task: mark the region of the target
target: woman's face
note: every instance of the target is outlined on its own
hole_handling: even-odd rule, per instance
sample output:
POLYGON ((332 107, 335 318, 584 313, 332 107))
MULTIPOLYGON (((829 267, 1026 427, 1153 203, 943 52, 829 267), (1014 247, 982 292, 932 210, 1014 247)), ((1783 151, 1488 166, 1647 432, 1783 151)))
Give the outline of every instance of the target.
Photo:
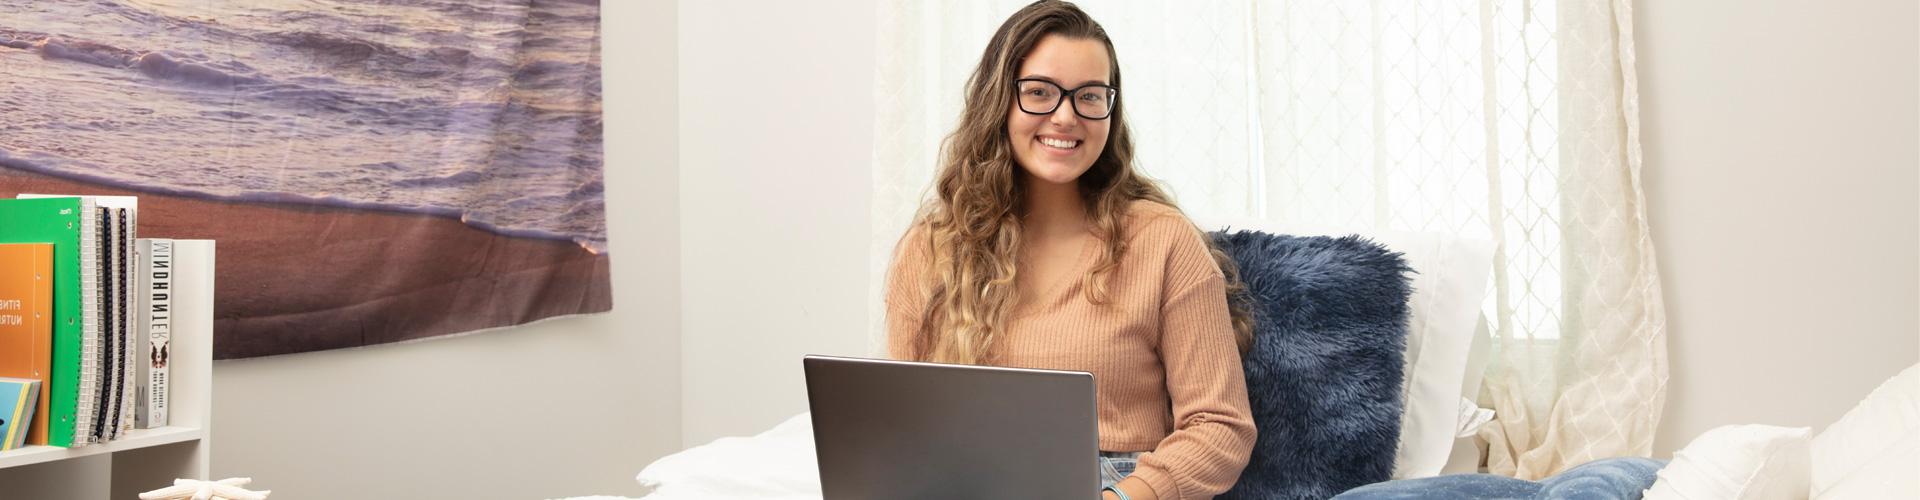
MULTIPOLYGON (((1018 100, 1026 97, 1016 95, 1009 103, 1008 130, 1016 161, 1032 181, 1059 184, 1073 183, 1089 169, 1102 152, 1107 141, 1111 117, 1094 121, 1080 116, 1073 110, 1073 96, 1048 114, 1038 115, 1022 111, 1018 100)), ((1057 35, 1047 35, 1041 39, 1027 55, 1016 73, 1016 79, 1037 79, 1050 81, 1069 91, 1091 83, 1110 85, 1112 71, 1105 46, 1097 40, 1069 38, 1057 35)), ((1088 104, 1081 103, 1082 110, 1099 117, 1088 104)))

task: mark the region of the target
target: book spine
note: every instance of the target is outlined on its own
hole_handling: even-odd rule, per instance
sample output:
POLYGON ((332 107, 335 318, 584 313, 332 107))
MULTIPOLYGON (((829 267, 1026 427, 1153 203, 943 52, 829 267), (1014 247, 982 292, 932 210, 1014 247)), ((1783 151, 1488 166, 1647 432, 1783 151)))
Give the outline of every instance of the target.
POLYGON ((15 449, 23 446, 31 425, 31 419, 35 412, 35 406, 38 400, 38 388, 41 382, 37 380, 9 378, 0 380, 0 451, 15 449))
POLYGON ((141 275, 146 290, 143 294, 142 321, 144 331, 143 346, 144 357, 140 365, 145 373, 141 376, 145 389, 141 397, 144 403, 141 410, 145 417, 141 421, 142 428, 156 428, 168 425, 170 344, 173 311, 174 241, 169 239, 141 239, 146 263, 141 275))
MULTIPOLYGON (((152 269, 152 239, 142 238, 136 242, 135 286, 135 306, 136 330, 139 336, 135 345, 136 356, 143 357, 151 350, 152 315, 149 310, 152 300, 153 289, 150 277, 152 269)), ((138 400, 134 417, 136 429, 151 429, 150 392, 152 373, 151 363, 138 362, 135 369, 135 396, 138 400)))
POLYGON ((140 362, 144 353, 140 348, 141 330, 137 321, 139 289, 135 285, 137 281, 137 266, 141 261, 137 252, 137 209, 125 207, 122 225, 122 267, 120 276, 124 293, 121 301, 123 325, 120 333, 125 351, 122 357, 123 382, 121 388, 123 395, 122 401, 119 434, 124 435, 136 428, 138 408, 144 406, 137 390, 140 381, 138 377, 140 362))

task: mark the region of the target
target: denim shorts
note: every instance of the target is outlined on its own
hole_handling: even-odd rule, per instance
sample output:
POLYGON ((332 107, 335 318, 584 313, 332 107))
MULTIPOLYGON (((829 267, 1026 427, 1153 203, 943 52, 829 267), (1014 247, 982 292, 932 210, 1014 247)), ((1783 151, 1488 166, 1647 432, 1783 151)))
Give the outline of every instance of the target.
POLYGON ((1129 475, 1135 470, 1140 452, 1114 452, 1100 451, 1097 457, 1101 480, 1101 489, 1117 483, 1129 475))

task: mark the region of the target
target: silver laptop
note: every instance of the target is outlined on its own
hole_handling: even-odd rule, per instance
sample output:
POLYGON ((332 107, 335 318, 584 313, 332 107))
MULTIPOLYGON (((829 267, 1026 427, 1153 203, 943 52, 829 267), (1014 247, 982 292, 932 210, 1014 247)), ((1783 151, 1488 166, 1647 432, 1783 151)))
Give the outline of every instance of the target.
POLYGON ((824 500, 911 499, 1099 499, 1094 376, 1084 372, 999 368, 806 355, 804 365, 824 500))

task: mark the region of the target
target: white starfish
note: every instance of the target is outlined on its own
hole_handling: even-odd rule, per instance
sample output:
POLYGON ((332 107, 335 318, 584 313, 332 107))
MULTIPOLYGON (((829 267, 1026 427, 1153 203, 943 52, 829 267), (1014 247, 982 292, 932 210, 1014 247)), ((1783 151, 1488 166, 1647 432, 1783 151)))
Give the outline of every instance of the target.
POLYGON ((142 493, 138 496, 142 500, 265 500, 271 490, 251 491, 239 487, 249 483, 251 478, 229 478, 216 481, 207 481, 184 479, 176 479, 173 486, 142 493))

